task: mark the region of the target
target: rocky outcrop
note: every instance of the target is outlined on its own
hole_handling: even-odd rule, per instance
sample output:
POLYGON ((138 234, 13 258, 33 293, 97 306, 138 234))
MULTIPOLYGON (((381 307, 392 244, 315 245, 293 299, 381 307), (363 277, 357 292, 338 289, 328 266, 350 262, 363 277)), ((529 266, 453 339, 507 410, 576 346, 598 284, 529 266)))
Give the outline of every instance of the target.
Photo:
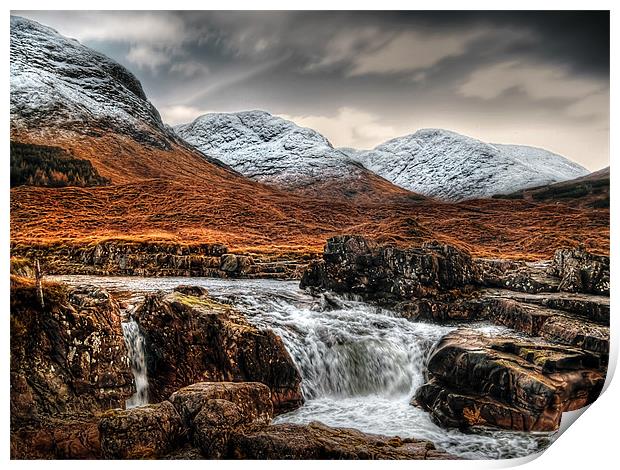
POLYGON ((34 280, 13 277, 11 281, 11 310, 10 314, 11 344, 10 398, 11 422, 11 454, 16 458, 92 458, 98 451, 98 436, 92 414, 114 407, 122 407, 135 390, 122 332, 119 306, 105 290, 92 287, 70 288, 64 285, 44 282, 42 288, 45 306, 41 306, 34 280))
POLYGON ((342 293, 352 293, 361 295, 367 299, 392 302, 413 297, 425 297, 438 292, 461 287, 475 282, 479 275, 470 256, 466 253, 451 246, 434 242, 422 244, 419 248, 403 249, 379 245, 360 236, 348 235, 330 238, 325 247, 322 260, 312 262, 302 276, 300 287, 327 290, 342 293))
POLYGON ((307 425, 285 424, 272 425, 273 407, 270 388, 261 383, 201 382, 178 390, 162 403, 129 410, 112 410, 103 415, 99 424, 102 454, 106 458, 151 458, 155 457, 193 459, 209 458, 230 459, 450 459, 454 457, 438 449, 426 440, 391 438, 365 434, 355 430, 334 428, 317 423, 307 425))
POLYGON ((88 413, 113 407, 124 406, 124 401, 135 391, 121 325, 121 319, 118 305, 105 290, 93 287, 70 288, 60 284, 43 283, 44 307, 40 305, 34 282, 17 280, 12 282, 11 291, 11 418, 13 423, 31 419, 35 416, 46 416, 67 413, 88 413))
POLYGON ((434 420, 443 425, 453 427, 491 426, 520 431, 553 431, 559 427, 562 412, 578 409, 591 403, 599 396, 606 374, 601 370, 599 357, 582 350, 512 337, 493 338, 471 330, 459 329, 445 336, 431 352, 428 362, 428 382, 417 391, 413 402, 429 411, 434 420))
POLYGON ((557 292, 572 292, 603 295, 609 295, 609 257, 591 254, 581 249, 558 250, 551 262, 526 262, 472 258, 467 252, 439 242, 427 242, 415 247, 404 249, 378 244, 361 236, 345 235, 328 239, 324 249, 323 259, 311 262, 301 279, 300 287, 346 293, 355 293, 367 299, 393 303, 419 298, 430 298, 455 289, 462 290, 468 287, 493 287, 528 293, 557 292))
POLYGON ((606 363, 609 352, 609 320, 603 320, 595 321, 576 315, 569 311, 556 309, 521 301, 510 294, 502 294, 482 297, 479 301, 481 306, 480 317, 525 333, 531 336, 544 338, 552 342, 580 348, 598 354, 606 363))
POLYGON ((133 315, 145 339, 149 385, 149 395, 155 401, 164 400, 177 389, 201 381, 252 381, 264 383, 270 388, 274 406, 279 412, 299 406, 303 400, 300 387, 301 379, 299 372, 279 337, 270 330, 260 330, 248 323, 242 315, 229 306, 215 302, 204 295, 190 295, 186 287, 174 292, 148 295, 133 315))
POLYGON ((170 276, 243 278, 281 278, 285 279, 298 278, 302 268, 306 266, 306 260, 289 260, 229 253, 227 247, 221 244, 188 244, 168 242, 119 240, 107 240, 92 244, 60 245, 41 244, 15 245, 11 247, 11 254, 31 263, 39 259, 43 271, 48 274, 77 274, 133 276, 170 276))
POLYGON ((416 248, 404 249, 382 246, 358 236, 340 236, 328 240, 322 260, 313 262, 302 277, 301 287, 354 294, 389 307, 412 319, 442 322, 488 321, 517 331, 534 339, 516 338, 513 333, 502 333, 491 338, 469 330, 460 329, 444 337, 432 352, 428 364, 427 383, 417 391, 413 403, 427 409, 438 424, 454 427, 489 426, 522 431, 551 431, 558 428, 562 412, 576 409, 595 401, 603 385, 609 353, 609 258, 588 253, 581 249, 559 250, 553 260, 533 263, 473 258, 461 250, 437 243, 426 243, 416 248))

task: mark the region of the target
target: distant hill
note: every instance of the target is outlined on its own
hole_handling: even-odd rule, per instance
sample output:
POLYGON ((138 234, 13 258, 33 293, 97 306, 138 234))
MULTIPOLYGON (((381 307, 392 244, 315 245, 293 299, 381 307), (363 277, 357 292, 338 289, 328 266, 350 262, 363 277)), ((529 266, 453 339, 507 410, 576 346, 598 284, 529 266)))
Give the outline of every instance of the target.
POLYGON ((399 186, 424 195, 450 201, 490 197, 500 193, 509 193, 522 189, 571 179, 588 174, 586 169, 563 157, 539 148, 516 145, 490 144, 444 129, 422 129, 410 135, 389 140, 371 150, 361 151, 350 149, 341 149, 365 167, 399 186))
POLYGON ((609 208, 610 204, 610 167, 607 167, 582 177, 558 183, 531 188, 506 195, 496 195, 495 198, 514 199, 522 199, 528 201, 549 203, 550 202, 560 202, 570 204, 574 206, 582 206, 594 208, 609 208))
POLYGON ((318 196, 357 198, 370 194, 398 191, 393 185, 365 168, 342 151, 335 149, 327 139, 315 130, 298 126, 294 123, 263 111, 246 111, 234 113, 211 113, 198 117, 193 122, 174 127, 178 135, 204 153, 215 157, 249 178, 281 188, 318 196))

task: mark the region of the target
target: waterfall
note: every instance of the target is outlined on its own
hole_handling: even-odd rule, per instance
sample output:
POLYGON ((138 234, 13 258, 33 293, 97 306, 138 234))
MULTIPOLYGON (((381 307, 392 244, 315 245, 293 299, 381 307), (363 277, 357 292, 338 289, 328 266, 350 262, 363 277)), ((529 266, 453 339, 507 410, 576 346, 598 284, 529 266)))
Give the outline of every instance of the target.
POLYGON ((148 404, 148 385, 147 369, 145 353, 145 345, 144 338, 140 332, 138 325, 131 317, 127 322, 122 323, 124 339, 126 343, 132 371, 136 387, 136 392, 126 403, 127 409, 148 404))
MULTIPOLYGON (((199 285, 208 289, 211 296, 242 311, 250 322, 259 327, 271 329, 280 336, 301 373, 303 393, 307 401, 300 409, 275 417, 274 422, 304 423, 319 421, 331 426, 357 429, 368 433, 429 439, 439 447, 464 458, 477 459, 498 459, 526 456, 546 448, 554 438, 547 434, 498 431, 465 434, 456 429, 444 429, 433 423, 426 411, 410 404, 411 397, 424 382, 425 364, 431 347, 458 324, 440 325, 419 321, 410 321, 389 310, 376 307, 350 296, 325 295, 314 297, 299 289, 296 282, 268 280, 243 280, 187 278, 93 277, 75 276, 76 286, 86 283, 102 285, 111 290, 140 293, 162 290, 170 291, 181 283, 199 285)), ((125 317, 130 319, 123 327, 138 392, 127 403, 127 408, 148 403, 144 341, 130 311, 125 311, 125 317)), ((503 327, 467 322, 467 326, 489 334, 501 334, 503 327)), ((66 283, 71 277, 59 278, 66 283)))

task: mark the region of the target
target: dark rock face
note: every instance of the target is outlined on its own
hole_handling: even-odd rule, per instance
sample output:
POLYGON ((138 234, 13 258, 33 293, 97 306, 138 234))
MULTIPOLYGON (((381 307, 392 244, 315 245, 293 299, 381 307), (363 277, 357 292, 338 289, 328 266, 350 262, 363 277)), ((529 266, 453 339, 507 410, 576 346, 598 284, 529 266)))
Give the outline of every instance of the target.
POLYGON ((365 434, 352 429, 331 428, 318 423, 312 423, 308 425, 282 424, 254 428, 243 432, 236 432, 230 438, 229 445, 232 458, 247 459, 413 459, 450 459, 455 457, 435 448, 433 444, 427 441, 411 439, 390 438, 365 434))
POLYGON ((609 295, 609 257, 590 254, 580 249, 557 251, 552 262, 525 263, 517 261, 473 259, 465 252, 454 247, 436 242, 425 243, 416 248, 400 249, 389 246, 381 246, 361 236, 346 235, 329 238, 324 249, 323 259, 312 262, 302 276, 300 287, 358 294, 369 300, 384 300, 392 303, 418 298, 433 297, 440 293, 469 286, 502 288, 528 293, 556 292, 561 291, 609 295))
POLYGON ((441 290, 447 290, 460 287, 473 283, 478 275, 471 258, 468 254, 453 247, 436 243, 424 243, 421 247, 404 250, 391 247, 383 247, 362 237, 349 235, 331 238, 327 242, 324 252, 323 260, 312 262, 302 277, 300 286, 340 292, 359 294, 369 299, 395 301, 412 297, 423 297, 441 290))
POLYGON ((118 305, 105 290, 92 287, 80 287, 71 289, 59 284, 44 284, 43 291, 45 306, 41 308, 34 283, 19 282, 13 285, 11 291, 11 416, 13 422, 29 419, 36 415, 54 415, 60 413, 81 413, 123 406, 125 401, 134 391, 133 380, 123 336, 118 305))
POLYGON ((568 312, 526 303, 507 297, 501 298, 481 299, 483 305, 480 317, 489 319, 496 323, 506 326, 525 333, 531 336, 540 336, 552 342, 580 348, 599 354, 606 360, 609 353, 609 327, 572 315, 568 312))
POLYGON ((562 412, 578 409, 591 403, 599 396, 606 374, 600 370, 600 361, 598 356, 576 349, 509 337, 492 338, 470 330, 461 329, 446 335, 432 351, 428 363, 429 382, 419 389, 414 398, 414 403, 430 411, 433 418, 442 425, 456 427, 491 426, 524 431, 551 431, 558 428, 562 412))
POLYGON ((279 337, 270 330, 260 330, 248 323, 243 316, 230 307, 213 301, 206 297, 199 297, 174 292, 169 294, 148 295, 134 315, 146 341, 149 383, 149 396, 158 401, 165 399, 175 390, 199 381, 254 381, 266 384, 271 390, 274 407, 279 411, 295 408, 303 402, 300 385, 301 379, 299 372, 279 337))
POLYGON ((559 250, 554 255, 552 268, 555 275, 561 277, 560 290, 572 292, 580 292, 605 295, 609 295, 610 270, 609 257, 593 255, 578 247, 577 249, 559 250))
POLYGON ((11 451, 15 458, 93 458, 98 452, 98 434, 92 417, 94 413, 114 407, 122 407, 135 390, 122 332, 118 304, 102 289, 91 287, 69 288, 59 284, 43 283, 44 308, 40 305, 34 282, 17 278, 11 282, 11 451))
POLYGON ((182 420, 174 406, 168 400, 158 404, 139 407, 127 410, 116 409, 107 411, 103 414, 99 423, 100 439, 103 458, 120 459, 136 459, 157 458, 163 456, 174 448, 184 436, 185 430, 182 420))

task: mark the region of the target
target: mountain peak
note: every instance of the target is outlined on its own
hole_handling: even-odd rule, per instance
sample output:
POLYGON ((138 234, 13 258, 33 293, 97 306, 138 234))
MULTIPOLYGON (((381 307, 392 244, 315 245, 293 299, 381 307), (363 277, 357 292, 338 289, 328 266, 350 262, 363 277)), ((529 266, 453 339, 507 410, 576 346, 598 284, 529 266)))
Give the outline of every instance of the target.
POLYGON ((456 201, 508 193, 522 189, 572 179, 589 173, 585 168, 561 156, 542 149, 519 145, 492 144, 448 130, 431 128, 419 130, 412 134, 392 139, 368 151, 346 151, 349 155, 370 170, 403 188, 440 199, 456 201))
POLYGON ((75 39, 66 38, 53 29, 31 20, 11 15, 10 49, 11 123, 12 129, 40 127, 66 127, 88 129, 93 127, 104 128, 129 135, 139 141, 164 148, 169 145, 166 138, 162 139, 162 133, 168 137, 174 137, 165 128, 157 111, 147 98, 138 79, 126 68, 106 56, 83 45, 75 39))

